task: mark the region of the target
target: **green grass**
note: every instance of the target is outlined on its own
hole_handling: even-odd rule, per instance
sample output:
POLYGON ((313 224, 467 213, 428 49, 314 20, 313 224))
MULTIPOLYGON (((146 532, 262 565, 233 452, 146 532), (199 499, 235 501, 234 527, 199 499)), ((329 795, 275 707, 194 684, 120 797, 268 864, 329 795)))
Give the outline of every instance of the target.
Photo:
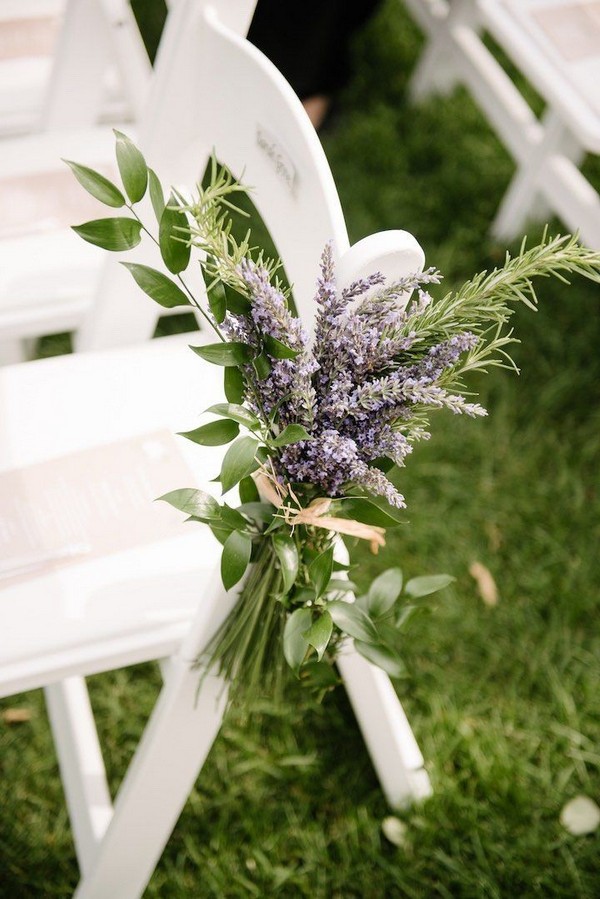
MULTIPOLYGON (((431 442, 418 448, 402 476, 411 522, 392 537, 379 560, 357 552, 357 579, 364 584, 379 565, 400 564, 409 575, 448 570, 458 580, 413 627, 404 652, 410 676, 397 686, 426 758, 435 793, 428 802, 401 815, 407 825, 406 845, 395 848, 380 833, 387 809, 342 689, 316 707, 295 688, 284 706, 268 706, 247 723, 230 716, 167 847, 146 896, 160 899, 282 896, 321 899, 577 897, 592 899, 600 895, 599 836, 571 837, 557 821, 563 804, 579 792, 600 800, 600 726, 598 596, 600 397, 600 312, 597 287, 540 284, 541 311, 517 313, 519 378, 501 370, 477 381, 491 416, 480 422, 439 415, 431 442), (467 570, 474 559, 488 566, 499 584, 500 602, 494 609, 484 605, 467 570)), ((397 4, 390 1, 356 44, 357 75, 342 99, 337 126, 323 137, 354 239, 381 228, 407 227, 421 240, 429 258, 454 284, 501 259, 503 250, 485 235, 513 165, 464 91, 413 109, 406 101, 407 80, 420 46, 419 34, 397 4)), ((20 725, 0 724, 0 775, 4 786, 0 815, 0 896, 4 899, 69 896, 77 880, 77 869, 41 695, 35 692, 2 704, 32 709, 32 720, 20 725)), ((150 665, 90 679, 112 787, 118 786, 159 686, 157 670, 150 665)), ((598 174, 598 160, 590 160, 589 172, 598 174)))

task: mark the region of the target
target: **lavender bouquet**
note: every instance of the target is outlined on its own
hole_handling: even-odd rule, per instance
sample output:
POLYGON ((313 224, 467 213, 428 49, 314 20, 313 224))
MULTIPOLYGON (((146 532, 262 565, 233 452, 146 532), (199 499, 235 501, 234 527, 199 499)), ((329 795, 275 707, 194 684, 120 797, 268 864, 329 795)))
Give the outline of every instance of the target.
POLYGON ((388 284, 379 272, 342 288, 337 284, 331 246, 324 247, 316 291, 317 314, 312 341, 295 314, 290 294, 279 278, 280 262, 250 248, 250 235, 238 243, 231 230, 234 196, 245 189, 213 161, 209 184, 198 187, 192 204, 173 192, 166 204, 159 180, 132 142, 118 131, 116 153, 124 191, 90 168, 69 162, 76 178, 92 195, 111 207, 127 207, 130 215, 92 221, 74 228, 83 238, 106 249, 122 251, 137 246, 144 232, 158 244, 168 274, 141 264, 124 263, 144 292, 164 307, 193 306, 216 335, 215 343, 190 347, 203 361, 223 367, 225 399, 206 410, 214 419, 182 436, 196 443, 213 446, 230 444, 224 455, 219 478, 224 496, 237 487, 241 501, 235 508, 198 489, 182 489, 161 497, 193 520, 207 525, 222 544, 221 575, 226 590, 242 584, 238 604, 200 662, 214 666, 250 696, 275 689, 287 666, 322 691, 337 681, 331 665, 341 641, 350 638, 358 652, 396 678, 402 674, 401 652, 404 627, 418 600, 446 586, 453 579, 446 575, 416 577, 404 584, 400 569, 390 568, 374 580, 366 594, 353 598, 344 551, 338 552, 342 536, 368 541, 374 552, 385 543, 385 530, 398 524, 406 502, 395 483, 416 441, 429 439, 428 413, 439 408, 475 417, 487 414, 481 406, 465 399, 464 374, 493 365, 512 366, 506 347, 514 340, 508 325, 515 303, 537 306, 532 277, 577 273, 600 281, 600 257, 569 236, 552 238, 505 261, 504 267, 477 275, 460 289, 433 300, 429 289, 442 278, 434 268, 388 284), (209 302, 204 309, 181 276, 190 263, 192 247, 198 249, 209 302), (148 191, 157 220, 158 236, 142 223, 134 207, 148 191))

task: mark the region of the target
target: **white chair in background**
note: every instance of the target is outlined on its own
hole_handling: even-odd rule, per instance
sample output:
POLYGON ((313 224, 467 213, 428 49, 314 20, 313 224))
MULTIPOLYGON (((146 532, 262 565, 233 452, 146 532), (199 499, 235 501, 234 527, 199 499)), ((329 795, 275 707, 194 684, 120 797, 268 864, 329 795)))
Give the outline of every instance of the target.
POLYGON ((61 16, 64 10, 65 0, 5 0, 0 6, 0 135, 25 133, 38 127, 42 109, 43 98, 49 78, 60 25, 61 16))
POLYGON ((15 134, 61 127, 90 126, 103 119, 113 122, 138 119, 143 106, 150 72, 150 64, 128 0, 4 0, 0 6, 0 135, 15 134))
POLYGON ((579 169, 586 153, 600 154, 600 106, 597 84, 600 73, 600 6, 595 2, 582 3, 577 0, 452 0, 404 0, 429 38, 411 81, 412 94, 417 99, 433 92, 446 93, 459 81, 468 88, 518 166, 491 229, 499 239, 511 239, 522 233, 528 220, 542 219, 550 213, 556 214, 592 248, 600 247, 600 195, 579 169), (521 90, 509 77, 483 39, 487 32, 540 94, 547 105, 542 120, 538 120, 521 90))
MULTIPOLYGON (((114 167, 114 141, 111 129, 98 127, 99 120, 137 122, 141 116, 150 82, 151 66, 128 0, 68 0, 39 113, 36 133, 0 141, 0 365, 27 358, 30 340, 42 335, 77 328, 89 304, 99 272, 99 257, 79 242, 68 226, 98 213, 98 205, 73 187, 72 177, 60 157, 89 159, 91 165, 110 173, 114 167)), ((7 78, 16 78, 17 73, 8 67, 7 78)), ((17 83, 15 87, 17 100, 20 96, 17 83)), ((4 21, 7 28, 13 20, 4 21)))
MULTIPOLYGON (((7 583, 0 593, 0 696, 44 686, 82 874, 77 899, 133 899, 141 896, 220 727, 227 687, 214 673, 206 677, 196 702, 199 673, 192 663, 236 602, 236 591, 225 594, 219 582, 217 545, 207 528, 181 525, 168 537, 41 570, 7 583), (157 658, 163 660, 164 686, 113 806, 107 788, 103 762, 85 685, 86 675, 157 658)), ((424 255, 412 236, 402 231, 377 234, 350 248, 340 203, 323 151, 298 99, 274 66, 241 36, 253 13, 253 0, 216 4, 195 0, 181 0, 169 18, 157 62, 161 74, 153 86, 169 97, 173 129, 161 115, 147 122, 142 144, 149 163, 175 184, 188 186, 200 175, 213 146, 220 160, 255 187, 254 199, 285 263, 300 314, 308 321, 314 315, 313 295, 320 251, 331 238, 343 282, 380 267, 392 278, 420 269, 424 255)), ((19 466, 23 483, 33 484, 30 466, 61 464, 74 472, 79 454, 104 447, 107 461, 114 453, 106 444, 134 440, 149 445, 152 458, 167 439, 160 431, 195 427, 200 410, 220 396, 221 370, 203 364, 186 348, 190 335, 130 345, 152 333, 157 314, 131 281, 107 275, 84 335, 88 346, 120 342, 127 346, 7 367, 0 372, 0 469, 5 472, 19 466)), ((338 665, 387 799, 398 806, 430 794, 429 782, 418 747, 389 678, 352 651, 345 652, 338 665)), ((218 467, 218 451, 198 447, 180 439, 167 450, 177 470, 169 473, 159 491, 196 484, 206 490, 218 467), (181 482, 180 464, 190 468, 186 483, 181 482)), ((163 521, 173 510, 148 503, 148 516, 163 521)), ((193 340, 212 342, 211 334, 204 329, 193 340)))

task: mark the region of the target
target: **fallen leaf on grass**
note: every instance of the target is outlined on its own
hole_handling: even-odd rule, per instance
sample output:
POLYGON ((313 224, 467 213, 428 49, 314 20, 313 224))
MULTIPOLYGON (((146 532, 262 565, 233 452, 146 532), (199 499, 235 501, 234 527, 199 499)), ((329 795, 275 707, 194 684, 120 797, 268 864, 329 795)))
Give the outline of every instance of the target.
POLYGON ((494 579, 488 568, 479 562, 475 561, 469 566, 469 572, 476 582, 479 593, 484 603, 488 606, 492 607, 497 605, 498 601, 498 590, 494 579))
POLYGON ((381 828, 384 835, 389 842, 396 846, 406 846, 406 826, 401 820, 394 816, 387 816, 382 822, 381 828))
POLYGON ((563 808, 560 815, 560 822, 567 831, 573 835, 578 836, 588 834, 594 832, 600 825, 600 809, 596 803, 588 797, 583 795, 578 795, 567 803, 563 808))
POLYGON ((2 719, 4 723, 10 725, 28 722, 31 718, 32 714, 30 710, 26 708, 10 708, 2 711, 2 719))

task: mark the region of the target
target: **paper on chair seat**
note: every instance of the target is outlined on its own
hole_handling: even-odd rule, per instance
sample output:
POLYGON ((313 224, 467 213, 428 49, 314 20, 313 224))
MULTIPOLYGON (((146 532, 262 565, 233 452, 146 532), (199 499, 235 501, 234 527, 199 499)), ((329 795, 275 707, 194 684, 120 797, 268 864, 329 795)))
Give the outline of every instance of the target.
POLYGON ((75 453, 45 462, 0 474, 0 586, 62 566, 130 549, 184 534, 186 530, 181 514, 165 503, 152 502, 159 496, 171 490, 194 484, 194 477, 179 451, 174 437, 167 431, 157 432, 75 453))
MULTIPOLYGON (((63 171, 44 171, 0 179, 0 238, 16 237, 63 228, 102 216, 103 210, 98 201, 85 192, 65 165, 63 171)), ((115 177, 107 166, 99 166, 98 171, 110 178, 115 177)))
POLYGON ((23 57, 50 56, 54 49, 58 32, 59 18, 52 16, 42 16, 34 18, 12 19, 0 22, 0 61, 23 57))

